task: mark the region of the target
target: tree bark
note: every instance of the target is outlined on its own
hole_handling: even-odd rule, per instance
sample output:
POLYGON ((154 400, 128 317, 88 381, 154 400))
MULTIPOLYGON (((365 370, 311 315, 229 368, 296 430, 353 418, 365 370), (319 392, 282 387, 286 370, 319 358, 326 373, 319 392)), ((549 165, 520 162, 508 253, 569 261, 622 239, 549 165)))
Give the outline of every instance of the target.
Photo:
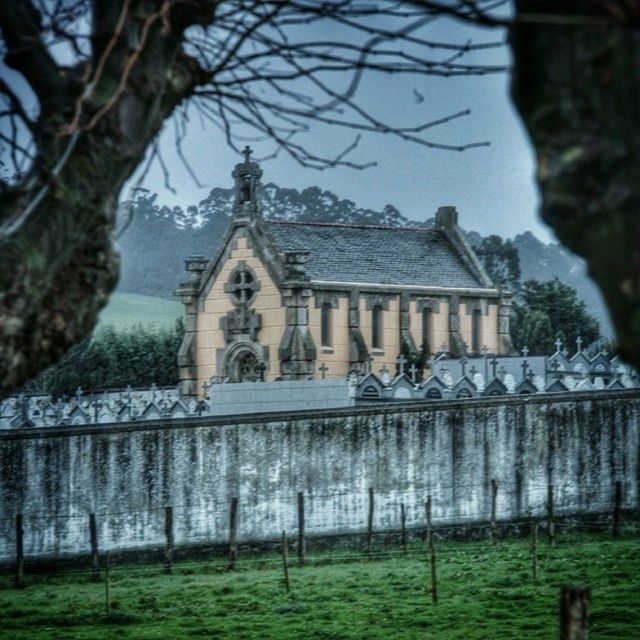
MULTIPOLYGON (((76 129, 67 127, 73 120, 84 84, 79 80, 86 69, 83 64, 74 69, 54 68, 45 49, 33 41, 37 36, 38 14, 28 2, 1 3, 0 26, 9 50, 6 62, 21 72, 38 94, 41 110, 36 129, 37 156, 29 173, 14 187, 0 192, 0 224, 13 222, 27 210, 32 213, 0 240, 0 397, 8 394, 59 357, 91 331, 118 278, 118 259, 112 241, 119 191, 144 157, 147 149, 172 111, 205 78, 195 61, 181 52, 182 31, 197 20, 213 20, 212 2, 202 0, 189 3, 188 13, 182 6, 160 17, 163 1, 148 2, 124 13, 127 21, 89 98, 83 103, 83 113, 76 129), (123 72, 137 46, 140 50, 128 75, 123 72), (45 95, 55 89, 55 109, 45 95), (149 31, 145 41, 140 36, 146 20, 149 31), (123 90, 117 90, 123 77, 127 78, 123 90), (25 50, 25 39, 32 43, 25 50)), ((95 2, 95 18, 103 4, 112 20, 117 20, 125 3, 113 0, 108 3, 95 2)), ((101 55, 100 36, 98 32, 94 44, 94 57, 101 55)), ((113 25, 101 25, 113 37, 113 25)), ((93 60, 93 71, 98 67, 98 60, 93 60)))
POLYGON ((530 136, 537 157, 537 179, 542 199, 541 214, 565 246, 586 259, 589 273, 602 291, 616 330, 620 353, 625 360, 640 367, 640 34, 638 27, 640 4, 637 0, 621 3, 587 0, 565 3, 536 0, 516 0, 516 18, 510 30, 510 42, 514 61, 512 97, 530 136))

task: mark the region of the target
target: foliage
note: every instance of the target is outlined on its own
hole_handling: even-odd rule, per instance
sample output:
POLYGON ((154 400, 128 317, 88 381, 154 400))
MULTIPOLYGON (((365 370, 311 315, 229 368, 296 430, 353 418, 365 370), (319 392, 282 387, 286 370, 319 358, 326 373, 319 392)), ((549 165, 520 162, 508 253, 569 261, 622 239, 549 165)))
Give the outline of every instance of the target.
MULTIPOLYGON (((364 554, 349 552, 356 562, 325 565, 331 554, 319 554, 317 565, 310 558, 304 568, 290 566, 291 594, 283 592, 281 560, 274 553, 247 561, 246 569, 241 555, 236 572, 225 572, 223 559, 212 558, 175 564, 173 575, 163 575, 159 566, 113 566, 111 573, 112 614, 104 613, 104 584, 90 582, 89 572, 36 578, 25 590, 12 589, 8 575, 0 583, 3 612, 3 637, 19 640, 81 639, 86 640, 169 638, 173 640, 204 638, 259 640, 405 640, 428 638, 443 640, 547 640, 558 636, 558 600, 560 584, 588 585, 592 591, 590 631, 593 639, 634 638, 640 625, 637 576, 640 571, 640 550, 635 539, 622 538, 616 541, 605 535, 576 536, 570 540, 565 533, 555 549, 540 540, 538 580, 531 579, 530 539, 501 540, 495 549, 485 541, 437 543, 439 598, 437 606, 429 602, 429 571, 423 542, 410 546, 406 555, 394 550, 393 556, 364 563, 364 554)), ((335 552, 344 558, 344 547, 335 552)))
POLYGON ((554 350, 554 342, 558 337, 571 352, 578 337, 582 337, 585 348, 599 338, 599 322, 587 313, 585 302, 579 299, 575 289, 556 279, 544 282, 529 280, 523 284, 515 301, 512 322, 512 336, 515 347, 519 350, 526 346, 530 349, 531 355, 546 355, 554 350))
POLYGON ((496 235, 491 235, 483 238, 474 248, 476 253, 481 260, 487 272, 494 283, 512 292, 519 290, 521 273, 519 253, 517 248, 511 240, 506 240, 496 235))
POLYGON ((159 386, 175 386, 178 381, 177 355, 184 331, 181 318, 170 328, 159 329, 137 325, 127 330, 117 330, 110 325, 97 330, 92 337, 71 348, 59 362, 48 369, 26 385, 25 391, 49 393, 56 397, 73 395, 78 387, 93 391, 102 389, 149 386, 154 383, 159 386))

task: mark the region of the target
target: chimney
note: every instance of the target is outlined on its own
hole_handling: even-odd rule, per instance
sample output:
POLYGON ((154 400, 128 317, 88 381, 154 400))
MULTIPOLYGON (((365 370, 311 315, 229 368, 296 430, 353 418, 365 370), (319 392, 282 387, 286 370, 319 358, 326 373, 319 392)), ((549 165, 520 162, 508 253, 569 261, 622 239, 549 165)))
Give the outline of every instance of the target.
POLYGON ((452 229, 458 226, 458 213, 455 206, 442 206, 437 209, 435 220, 435 224, 436 228, 448 230, 452 229))

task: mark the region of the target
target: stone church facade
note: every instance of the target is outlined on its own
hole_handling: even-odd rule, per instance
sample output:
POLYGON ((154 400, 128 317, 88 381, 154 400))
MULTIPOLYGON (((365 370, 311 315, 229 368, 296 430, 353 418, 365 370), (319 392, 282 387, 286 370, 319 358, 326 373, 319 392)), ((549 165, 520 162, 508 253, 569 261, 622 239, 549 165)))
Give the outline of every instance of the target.
POLYGON ((218 252, 210 261, 198 255, 185 260, 190 279, 177 289, 186 309, 185 336, 178 355, 182 393, 196 396, 212 381, 270 380, 344 377, 353 371, 396 371, 396 361, 402 349, 416 353, 426 341, 430 352, 447 352, 455 356, 510 352, 509 318, 510 294, 494 286, 458 227, 455 207, 439 207, 434 229, 274 221, 262 218, 258 192, 261 169, 246 149, 245 160, 234 169, 235 191, 232 219, 218 252))

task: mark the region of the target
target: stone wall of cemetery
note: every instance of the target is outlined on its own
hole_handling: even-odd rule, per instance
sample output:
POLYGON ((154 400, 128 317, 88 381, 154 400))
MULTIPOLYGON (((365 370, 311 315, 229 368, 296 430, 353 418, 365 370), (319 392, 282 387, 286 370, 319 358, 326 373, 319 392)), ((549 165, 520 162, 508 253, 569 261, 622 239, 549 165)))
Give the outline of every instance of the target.
POLYGON ((401 404, 264 415, 213 417, 110 425, 8 430, 0 433, 0 561, 11 562, 15 552, 15 515, 22 512, 26 557, 53 557, 89 553, 88 513, 96 513, 100 550, 148 548, 163 545, 165 505, 173 506, 175 545, 225 542, 228 532, 230 499, 238 497, 238 541, 274 540, 285 528, 293 535, 297 528, 297 492, 304 492, 307 535, 359 533, 366 529, 369 487, 375 490, 374 530, 397 529, 399 503, 405 504, 408 527, 423 527, 425 496, 432 496, 434 525, 485 522, 489 516, 491 479, 498 480, 497 519, 509 522, 544 515, 548 483, 555 485, 555 510, 558 515, 609 512, 614 482, 622 481, 624 508, 638 508, 640 497, 640 400, 637 390, 628 390, 401 404))

